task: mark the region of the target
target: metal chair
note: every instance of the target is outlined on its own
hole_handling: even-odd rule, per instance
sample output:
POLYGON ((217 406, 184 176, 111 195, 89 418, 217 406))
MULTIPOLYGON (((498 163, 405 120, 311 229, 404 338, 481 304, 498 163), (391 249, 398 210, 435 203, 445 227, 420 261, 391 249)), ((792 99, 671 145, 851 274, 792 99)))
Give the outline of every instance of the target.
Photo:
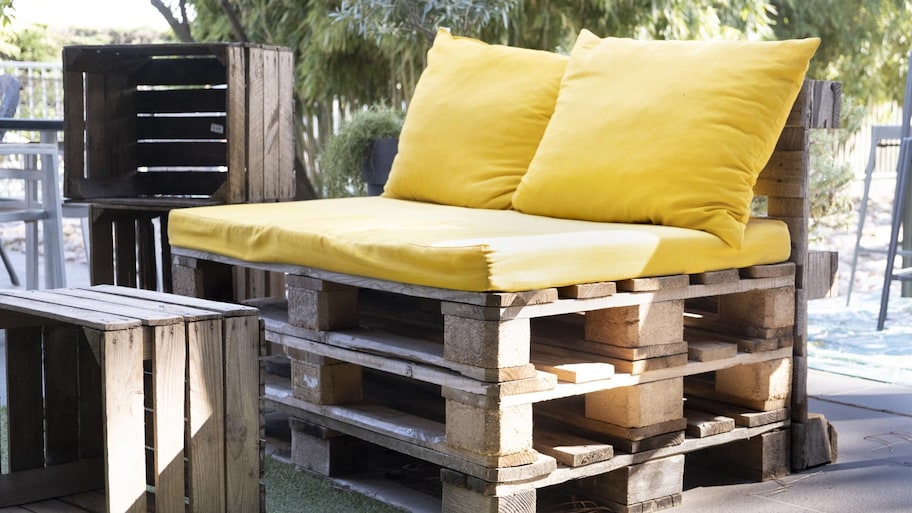
POLYGON ((912 267, 895 270, 895 260, 897 255, 903 253, 898 248, 900 242, 900 230, 909 200, 910 174, 912 174, 912 131, 910 131, 910 117, 912 117, 912 53, 909 55, 909 66, 904 94, 904 101, 902 113, 902 122, 900 130, 900 152, 897 166, 896 185, 893 207, 890 239, 888 244, 886 265, 877 329, 882 331, 885 323, 889 301, 890 287, 893 281, 912 281, 912 267))
MULTIPOLYGON (((0 142, 0 156, 20 156, 22 166, 10 167, 7 159, 0 163, 0 179, 11 181, 21 181, 23 194, 17 197, 0 199, 0 222, 22 221, 26 223, 26 287, 30 289, 39 288, 39 232, 38 225, 41 221, 44 242, 45 288, 63 287, 66 283, 64 261, 61 215, 61 200, 58 182, 59 150, 57 143, 45 140, 43 136, 41 142, 0 142)), ((15 100, 13 107, 5 107, 4 113, 9 112, 11 118, 18 103, 18 81, 13 77, 0 75, 0 84, 4 89, 2 104, 15 100)), ((19 281, 5 253, 0 246, 0 253, 14 286, 19 286, 19 281)))

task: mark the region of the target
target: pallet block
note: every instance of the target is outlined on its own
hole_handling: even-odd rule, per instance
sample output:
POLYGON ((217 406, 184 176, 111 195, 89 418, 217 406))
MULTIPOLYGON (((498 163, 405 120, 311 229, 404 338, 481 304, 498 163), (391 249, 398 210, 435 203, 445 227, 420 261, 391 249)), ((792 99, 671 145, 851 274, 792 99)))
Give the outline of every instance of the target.
POLYGON ((358 439, 300 419, 289 418, 289 425, 291 429, 291 461, 298 467, 328 477, 347 475, 352 474, 363 468, 366 464, 364 457, 367 453, 365 443, 358 439))
POLYGON ((577 483, 582 489, 597 497, 603 503, 620 513, 648 513, 680 505, 683 491, 684 455, 678 455, 657 459, 612 471, 602 475, 581 480, 577 483))

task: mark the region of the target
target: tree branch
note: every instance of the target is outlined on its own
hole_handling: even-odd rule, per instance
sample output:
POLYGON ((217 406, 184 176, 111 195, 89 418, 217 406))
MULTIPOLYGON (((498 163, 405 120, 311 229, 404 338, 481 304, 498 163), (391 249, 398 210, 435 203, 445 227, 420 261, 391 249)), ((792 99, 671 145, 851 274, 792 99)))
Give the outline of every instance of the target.
POLYGON ((249 41, 246 32, 241 24, 237 15, 228 0, 220 0, 221 7, 228 18, 236 38, 239 42, 243 42, 245 43, 249 41))
POLYGON ((176 19, 169 7, 164 4, 162 0, 150 0, 151 5, 156 8, 168 23, 174 33, 181 42, 189 43, 194 41, 190 29, 189 22, 187 19, 186 14, 183 8, 183 0, 181 1, 182 13, 182 20, 176 19))

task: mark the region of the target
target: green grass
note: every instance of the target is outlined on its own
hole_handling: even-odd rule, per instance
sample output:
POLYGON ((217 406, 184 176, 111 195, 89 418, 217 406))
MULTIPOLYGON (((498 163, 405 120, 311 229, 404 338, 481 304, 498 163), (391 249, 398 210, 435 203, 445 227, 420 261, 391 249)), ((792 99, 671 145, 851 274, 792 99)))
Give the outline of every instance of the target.
POLYGON ((270 457, 266 457, 266 494, 267 512, 272 513, 305 513, 309 512, 320 513, 348 512, 371 513, 402 513, 401 509, 396 508, 359 494, 334 487, 328 482, 295 469, 293 465, 280 462, 270 457))

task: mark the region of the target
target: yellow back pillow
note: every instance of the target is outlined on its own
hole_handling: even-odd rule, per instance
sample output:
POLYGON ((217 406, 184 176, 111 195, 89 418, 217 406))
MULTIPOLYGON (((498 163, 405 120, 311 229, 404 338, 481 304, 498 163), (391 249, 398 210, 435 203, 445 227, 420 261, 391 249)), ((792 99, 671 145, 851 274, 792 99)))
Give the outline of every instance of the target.
POLYGON ((428 64, 420 78, 405 118, 399 142, 399 149, 383 194, 388 197, 478 208, 510 209, 512 195, 527 169, 553 111, 560 83, 568 57, 548 52, 488 44, 472 39, 453 36, 445 30, 440 30, 428 55, 428 64))
POLYGON ((533 160, 513 198, 513 207, 525 213, 590 221, 648 223, 697 229, 713 233, 735 248, 740 248, 757 177, 770 157, 820 39, 768 42, 730 41, 645 41, 611 38, 601 39, 584 29, 571 53, 554 113, 533 160))

